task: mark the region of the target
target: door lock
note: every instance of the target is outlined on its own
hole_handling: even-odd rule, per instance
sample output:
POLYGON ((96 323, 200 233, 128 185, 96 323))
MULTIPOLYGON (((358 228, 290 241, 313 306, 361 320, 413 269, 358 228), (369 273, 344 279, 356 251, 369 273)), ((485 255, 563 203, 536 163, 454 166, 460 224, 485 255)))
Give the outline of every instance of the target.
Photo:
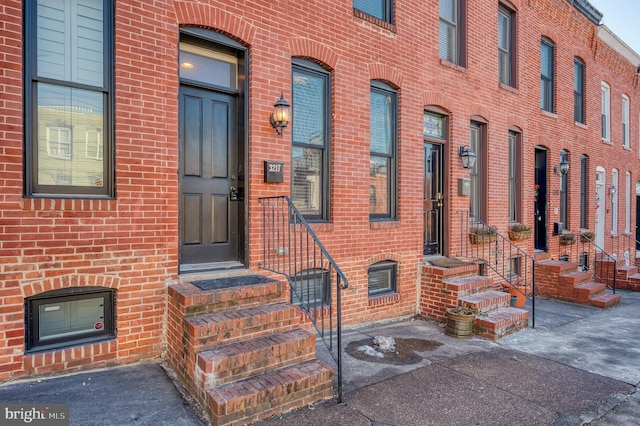
POLYGON ((231 186, 229 189, 230 199, 230 201, 243 201, 244 197, 243 188, 239 188, 235 186, 231 186))

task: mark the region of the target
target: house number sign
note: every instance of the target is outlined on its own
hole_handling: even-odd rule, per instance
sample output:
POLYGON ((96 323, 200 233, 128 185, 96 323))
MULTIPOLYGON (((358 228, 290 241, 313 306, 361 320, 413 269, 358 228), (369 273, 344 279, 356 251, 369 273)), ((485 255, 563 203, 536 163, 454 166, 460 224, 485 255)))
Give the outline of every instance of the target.
POLYGON ((283 162, 264 161, 264 181, 270 183, 283 183, 283 175, 284 169, 283 162))

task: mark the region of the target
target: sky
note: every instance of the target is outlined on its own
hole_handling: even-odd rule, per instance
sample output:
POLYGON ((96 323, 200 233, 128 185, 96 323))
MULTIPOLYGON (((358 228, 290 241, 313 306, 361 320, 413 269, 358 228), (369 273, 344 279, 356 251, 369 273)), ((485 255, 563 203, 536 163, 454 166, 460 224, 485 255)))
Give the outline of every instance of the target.
POLYGON ((640 54, 640 31, 638 23, 640 16, 640 5, 638 0, 587 0, 604 15, 600 23, 605 25, 615 34, 637 53, 640 54))

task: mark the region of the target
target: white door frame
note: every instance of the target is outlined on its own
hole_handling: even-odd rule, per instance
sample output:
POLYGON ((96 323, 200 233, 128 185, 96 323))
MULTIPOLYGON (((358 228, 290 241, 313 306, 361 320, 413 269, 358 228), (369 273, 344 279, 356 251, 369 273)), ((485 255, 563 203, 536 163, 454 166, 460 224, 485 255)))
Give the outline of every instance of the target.
POLYGON ((599 165, 596 169, 596 183, 595 181, 596 190, 595 225, 595 243, 598 248, 595 249, 598 251, 604 249, 605 233, 605 229, 606 195, 605 191, 606 183, 606 172, 604 168, 599 165))

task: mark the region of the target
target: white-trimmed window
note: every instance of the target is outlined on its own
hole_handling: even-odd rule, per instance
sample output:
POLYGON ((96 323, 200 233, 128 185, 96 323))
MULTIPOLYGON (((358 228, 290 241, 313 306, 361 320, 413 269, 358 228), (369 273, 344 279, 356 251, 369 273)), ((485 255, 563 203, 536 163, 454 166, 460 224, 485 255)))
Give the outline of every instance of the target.
POLYGON ((602 140, 606 141, 610 141, 610 88, 608 84, 602 81, 601 88, 601 134, 602 140))
POLYGON ((46 127, 46 144, 48 157, 69 160, 71 159, 71 151, 72 147, 71 142, 71 129, 68 127, 46 127))
POLYGON ((629 97, 625 95, 622 95, 622 146, 629 149, 629 97))
POLYGON ((439 0, 439 57, 444 60, 462 66, 466 66, 464 21, 466 3, 465 0, 439 0))
POLYGON ((101 160, 103 156, 102 136, 100 130, 87 130, 85 133, 85 156, 90 159, 101 160))

